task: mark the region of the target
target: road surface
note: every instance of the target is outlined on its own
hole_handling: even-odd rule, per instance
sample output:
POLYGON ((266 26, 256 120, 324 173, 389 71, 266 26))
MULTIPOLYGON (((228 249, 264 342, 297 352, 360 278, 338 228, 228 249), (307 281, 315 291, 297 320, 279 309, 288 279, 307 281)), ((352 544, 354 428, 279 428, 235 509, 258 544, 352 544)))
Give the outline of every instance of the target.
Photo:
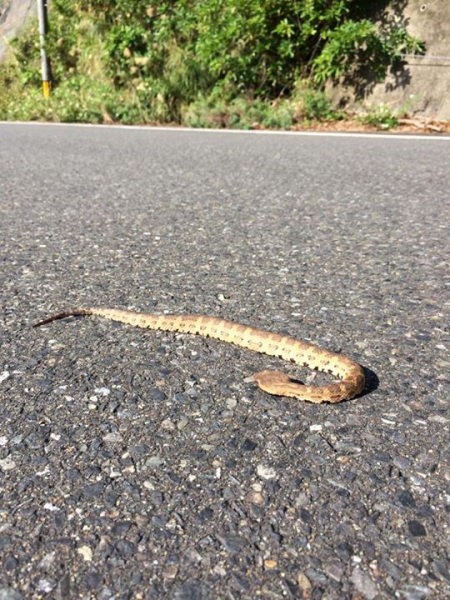
MULTIPOLYGON (((206 132, 175 130, 0 124, 0 296, 2 302, 0 336, 0 598, 9 600, 46 598, 151 599, 365 599, 438 600, 450 597, 449 530, 449 240, 450 139, 206 132), (297 337, 349 355, 365 366, 368 382, 364 396, 338 405, 318 405, 268 396, 244 380, 254 371, 281 365, 277 360, 197 337, 146 331, 88 317, 59 321, 35 330, 30 325, 53 312, 80 305, 127 307, 149 312, 208 313, 297 337)), ((285 364, 286 370, 303 381, 322 382, 321 377, 285 364)))

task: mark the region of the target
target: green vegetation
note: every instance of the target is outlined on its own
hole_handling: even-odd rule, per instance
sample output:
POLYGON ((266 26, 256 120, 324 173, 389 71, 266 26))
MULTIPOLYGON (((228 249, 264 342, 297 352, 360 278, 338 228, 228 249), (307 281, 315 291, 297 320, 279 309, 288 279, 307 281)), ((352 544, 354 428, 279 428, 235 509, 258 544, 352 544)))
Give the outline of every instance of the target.
MULTIPOLYGON (((383 80, 389 67, 405 52, 421 52, 424 46, 403 29, 392 27, 381 29, 364 17, 364 1, 348 0, 190 0, 119 0, 112 2, 97 0, 52 0, 46 50, 51 59, 53 85, 52 98, 45 100, 41 96, 40 63, 37 23, 31 23, 23 35, 11 42, 11 59, 0 67, 0 118, 90 122, 153 123, 181 123, 199 127, 265 127, 288 128, 299 122, 343 117, 332 112, 330 101, 324 91, 324 84, 365 68, 383 80)), ((388 117, 380 115, 384 125, 388 117)))
POLYGON ((388 129, 395 128, 398 124, 398 117, 392 114, 392 113, 388 106, 381 104, 374 108, 361 118, 361 120, 364 124, 369 125, 378 129, 388 129))

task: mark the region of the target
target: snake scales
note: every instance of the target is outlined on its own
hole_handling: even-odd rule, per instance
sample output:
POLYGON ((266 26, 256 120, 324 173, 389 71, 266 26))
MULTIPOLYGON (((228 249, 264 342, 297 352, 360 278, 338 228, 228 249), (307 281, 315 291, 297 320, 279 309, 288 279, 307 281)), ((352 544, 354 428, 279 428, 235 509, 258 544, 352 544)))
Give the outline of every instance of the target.
POLYGON ((262 390, 274 395, 298 398, 315 403, 329 402, 334 403, 353 398, 363 391, 365 384, 364 372, 361 366, 349 358, 296 339, 215 317, 196 315, 162 315, 139 313, 127 310, 107 308, 76 308, 53 315, 35 324, 36 327, 71 316, 93 315, 143 328, 193 334, 220 340, 254 351, 277 357, 314 370, 322 371, 340 379, 340 382, 322 386, 303 385, 294 381, 282 372, 264 370, 253 375, 254 380, 262 390))

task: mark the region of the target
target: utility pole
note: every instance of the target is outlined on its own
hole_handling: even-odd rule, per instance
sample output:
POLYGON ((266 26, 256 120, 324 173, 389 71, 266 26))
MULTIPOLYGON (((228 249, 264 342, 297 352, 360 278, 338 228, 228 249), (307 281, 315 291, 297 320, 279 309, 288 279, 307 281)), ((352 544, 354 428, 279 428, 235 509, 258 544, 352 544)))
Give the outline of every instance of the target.
POLYGON ((41 61, 42 77, 43 95, 45 99, 50 97, 51 82, 50 67, 48 58, 45 49, 45 36, 48 30, 48 0, 37 0, 39 27, 41 61))

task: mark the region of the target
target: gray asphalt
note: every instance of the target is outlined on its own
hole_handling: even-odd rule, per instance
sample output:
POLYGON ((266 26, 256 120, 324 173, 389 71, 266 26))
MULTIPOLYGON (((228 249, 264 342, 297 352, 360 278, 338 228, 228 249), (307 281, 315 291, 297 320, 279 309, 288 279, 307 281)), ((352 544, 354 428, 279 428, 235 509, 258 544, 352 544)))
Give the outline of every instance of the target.
MULTIPOLYGON (((0 599, 40 598, 122 600, 157 599, 366 599, 437 600, 450 597, 449 548, 449 338, 450 140, 271 135, 0 124, 0 295, 2 304, 0 334, 0 599), (74 318, 33 329, 30 325, 51 313, 77 306, 121 306, 147 312, 206 313, 288 334, 352 356, 366 368, 367 388, 362 397, 336 405, 317 405, 269 396, 245 380, 252 372, 280 364, 277 360, 202 338, 141 330, 90 317, 74 318)), ((284 366, 290 374, 310 382, 311 373, 284 366)))

